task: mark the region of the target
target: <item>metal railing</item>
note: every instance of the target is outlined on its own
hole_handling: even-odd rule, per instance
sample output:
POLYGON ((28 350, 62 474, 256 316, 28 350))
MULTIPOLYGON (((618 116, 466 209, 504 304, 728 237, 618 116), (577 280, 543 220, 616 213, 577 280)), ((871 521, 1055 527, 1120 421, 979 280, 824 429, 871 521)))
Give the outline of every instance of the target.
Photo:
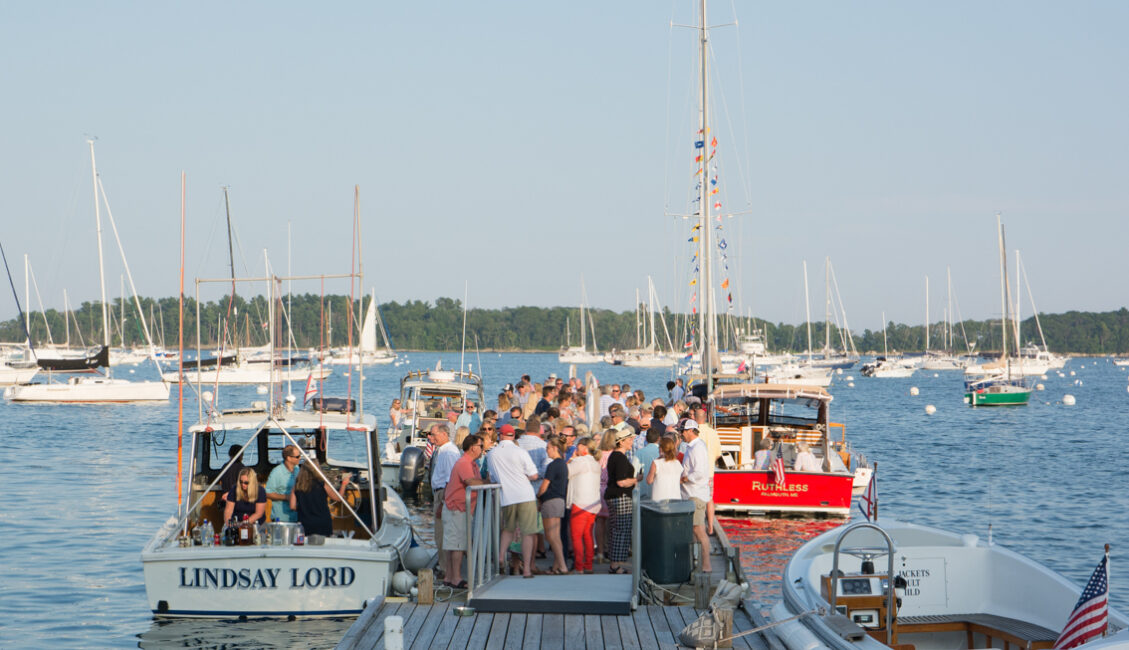
POLYGON ((501 486, 497 484, 485 484, 466 487, 467 537, 467 601, 473 598, 475 589, 485 584, 500 574, 501 486), (472 498, 475 502, 472 510, 472 498))

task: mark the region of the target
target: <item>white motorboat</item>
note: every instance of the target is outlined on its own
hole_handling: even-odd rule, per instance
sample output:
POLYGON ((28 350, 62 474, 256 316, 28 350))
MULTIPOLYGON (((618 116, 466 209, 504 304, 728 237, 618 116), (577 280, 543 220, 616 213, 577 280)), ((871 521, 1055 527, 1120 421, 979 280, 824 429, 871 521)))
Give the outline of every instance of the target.
POLYGON ((29 382, 39 372, 39 367, 28 346, 11 344, 0 344, 0 386, 4 386, 29 382))
POLYGON ((970 361, 969 357, 933 352, 929 352, 924 357, 921 364, 921 368, 927 370, 962 370, 970 365, 970 361))
POLYGON ((833 378, 833 367, 822 367, 804 362, 798 362, 771 367, 764 373, 766 382, 772 383, 807 386, 829 387, 833 378))
POLYGON ((13 363, 5 361, 0 364, 0 386, 8 386, 30 382, 37 373, 39 369, 37 365, 33 363, 13 363))
POLYGON ((208 414, 191 428, 190 490, 178 509, 148 542, 141 554, 147 599, 156 617, 305 617, 358 615, 369 599, 388 593, 392 578, 411 542, 410 514, 396 492, 381 488, 375 416, 346 412, 296 411, 289 405, 271 408, 264 401, 247 409, 208 414), (314 462, 331 485, 339 485, 340 472, 351 472, 355 478, 343 495, 348 506, 336 502, 332 507, 334 535, 322 543, 294 545, 290 526, 268 525, 257 545, 205 545, 197 531, 222 528, 223 508, 218 486, 227 455, 217 440, 243 444, 243 461, 259 475, 261 490, 272 468, 281 462, 282 448, 291 443, 300 447, 308 462, 314 462))
POLYGON ((859 372, 864 376, 879 378, 906 378, 913 375, 917 368, 916 363, 910 360, 902 358, 890 358, 883 356, 879 356, 874 361, 863 364, 859 372))
POLYGON ((472 372, 445 370, 438 367, 433 370, 413 370, 400 380, 400 400, 409 412, 401 419, 399 430, 389 430, 381 459, 385 484, 410 492, 415 491, 424 480, 426 463, 429 457, 427 433, 433 424, 447 424, 447 413, 463 413, 465 404, 469 401, 476 403, 479 415, 485 410, 485 394, 481 378, 472 372))
MULTIPOLYGON (((860 522, 829 530, 802 545, 786 566, 781 580, 783 599, 771 611, 777 637, 791 650, 818 648, 852 649, 909 648, 924 650, 983 647, 1052 648, 1082 591, 1062 576, 1024 556, 973 536, 883 518, 876 523, 860 522)), ((1110 646, 1111 639, 1095 639, 1082 647, 1127 647, 1129 619, 1112 608, 1108 611, 1109 631, 1118 644, 1110 646)))

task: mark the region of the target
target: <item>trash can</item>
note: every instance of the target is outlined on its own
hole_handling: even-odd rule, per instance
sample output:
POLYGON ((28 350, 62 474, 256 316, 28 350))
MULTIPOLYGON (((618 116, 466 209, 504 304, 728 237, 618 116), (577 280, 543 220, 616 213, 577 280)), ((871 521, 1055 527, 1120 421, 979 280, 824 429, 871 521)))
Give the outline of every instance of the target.
POLYGON ((641 562, 642 568, 650 579, 659 584, 675 584, 687 582, 693 569, 692 548, 694 503, 688 500, 677 500, 655 501, 643 500, 640 505, 641 562))

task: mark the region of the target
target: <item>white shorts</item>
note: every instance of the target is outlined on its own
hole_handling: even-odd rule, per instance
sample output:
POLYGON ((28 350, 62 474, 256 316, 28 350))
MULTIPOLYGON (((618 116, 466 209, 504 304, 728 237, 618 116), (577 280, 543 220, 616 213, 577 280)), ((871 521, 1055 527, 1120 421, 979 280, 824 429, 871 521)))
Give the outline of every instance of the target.
POLYGON ((453 510, 444 505, 442 514, 443 534, 443 551, 467 551, 467 513, 453 510))

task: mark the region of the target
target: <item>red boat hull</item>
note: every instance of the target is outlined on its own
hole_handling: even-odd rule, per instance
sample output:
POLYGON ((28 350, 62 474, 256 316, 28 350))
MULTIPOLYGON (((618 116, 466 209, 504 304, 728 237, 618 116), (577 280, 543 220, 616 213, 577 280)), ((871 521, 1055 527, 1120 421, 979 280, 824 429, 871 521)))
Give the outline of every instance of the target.
POLYGON ((849 516, 851 506, 853 475, 815 472, 787 472, 784 486, 775 484, 773 472, 761 470, 717 470, 714 475, 714 503, 717 511, 753 514, 773 513, 826 514, 840 516, 849 516))

